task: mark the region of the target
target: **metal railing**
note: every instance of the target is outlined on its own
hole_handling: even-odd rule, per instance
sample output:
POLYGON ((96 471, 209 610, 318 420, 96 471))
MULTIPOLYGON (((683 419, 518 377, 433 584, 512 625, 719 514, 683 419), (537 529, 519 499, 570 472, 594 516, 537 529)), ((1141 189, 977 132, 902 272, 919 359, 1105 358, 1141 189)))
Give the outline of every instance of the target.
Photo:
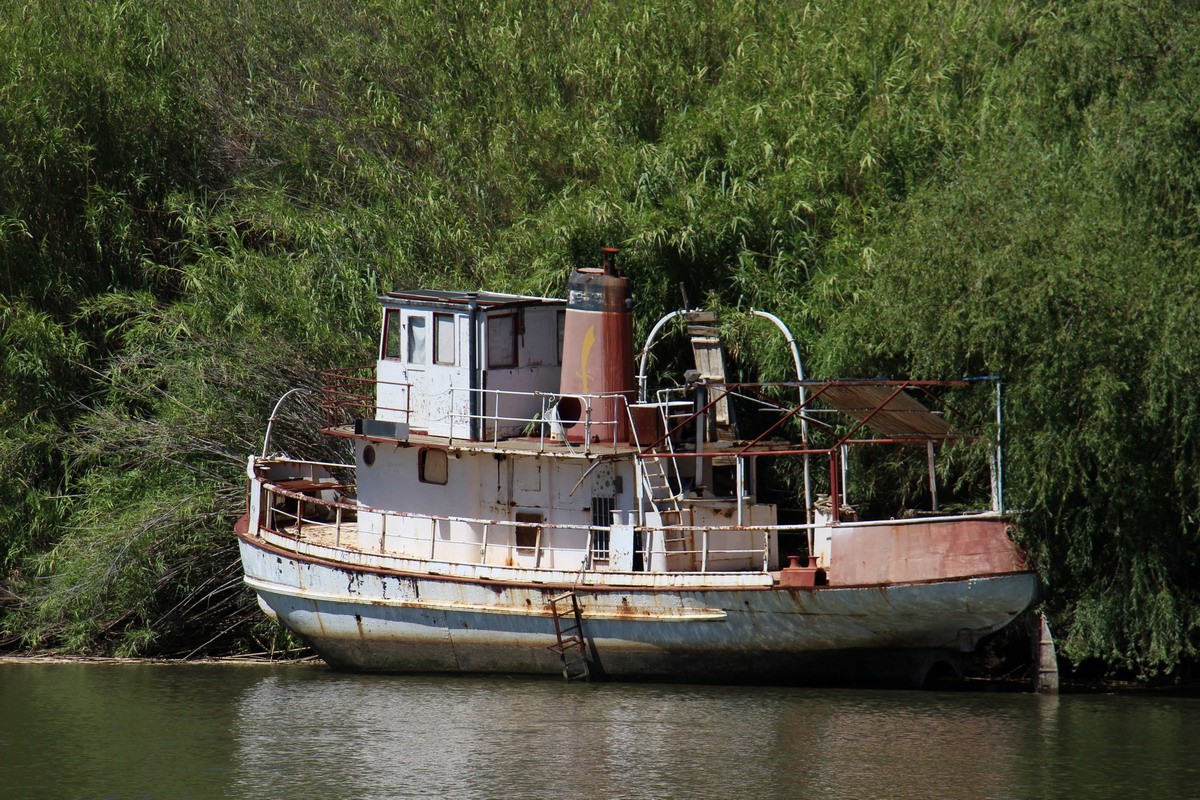
POLYGON ((407 422, 411 414, 411 384, 391 381, 381 381, 375 375, 376 367, 372 365, 356 367, 333 369, 322 371, 321 404, 326 416, 326 426, 331 428, 350 423, 357 419, 376 419, 379 411, 386 411, 393 421, 407 422), (395 387, 396 394, 403 398, 403 404, 397 406, 379 405, 379 386, 395 387))
MULTIPOLYGON (((487 565, 489 553, 502 552, 507 563, 514 556, 532 556, 532 568, 541 569, 547 556, 559 553, 576 555, 569 566, 555 565, 554 569, 592 569, 593 544, 595 533, 603 528, 594 525, 486 519, 451 515, 432 515, 381 509, 335 500, 324 499, 264 482, 262 488, 263 526, 273 531, 322 544, 332 531, 333 547, 350 546, 344 541, 350 532, 361 533, 360 518, 363 513, 381 515, 379 529, 371 533, 380 537, 378 552, 404 554, 421 559, 438 560, 438 549, 478 547, 477 559, 457 563, 487 565), (538 528, 532 546, 512 542, 508 535, 499 543, 491 536, 494 529, 538 528), (544 532, 556 530, 584 533, 584 545, 571 547, 548 544, 544 532), (471 538, 441 537, 440 525, 462 523, 474 534, 471 538), (414 522, 429 524, 428 532, 420 532, 414 522), (404 543, 417 545, 398 549, 395 545, 404 543), (287 500, 296 503, 293 510, 287 500)), ((771 532, 805 529, 807 525, 727 526, 644 525, 631 528, 643 534, 642 559, 646 569, 660 557, 665 560, 687 556, 699 559, 700 569, 664 570, 671 572, 710 572, 709 564, 741 557, 756 566, 723 571, 743 572, 769 569, 771 532), (714 533, 754 533, 761 533, 761 546, 734 548, 714 547, 711 538, 714 533), (700 532, 700 546, 692 549, 672 549, 665 546, 667 539, 691 531, 700 532)))
MULTIPOLYGON (((632 426, 628 397, 621 393, 601 394, 559 393, 538 391, 526 392, 507 390, 451 387, 451 398, 475 396, 482 411, 475 413, 452 410, 449 415, 452 421, 451 430, 468 429, 472 419, 480 423, 480 437, 498 445, 500 441, 517 438, 537 441, 539 451, 552 444, 578 450, 580 454, 590 454, 598 447, 616 448, 625 443, 620 438, 621 427, 632 426), (533 413, 521 413, 515 406, 537 406, 533 413), (567 413, 567 406, 578 406, 567 413), (452 422, 465 422, 460 427, 452 422), (577 434, 576 425, 583 432, 577 434)), ((451 409, 469 407, 471 403, 452 399, 451 409)))

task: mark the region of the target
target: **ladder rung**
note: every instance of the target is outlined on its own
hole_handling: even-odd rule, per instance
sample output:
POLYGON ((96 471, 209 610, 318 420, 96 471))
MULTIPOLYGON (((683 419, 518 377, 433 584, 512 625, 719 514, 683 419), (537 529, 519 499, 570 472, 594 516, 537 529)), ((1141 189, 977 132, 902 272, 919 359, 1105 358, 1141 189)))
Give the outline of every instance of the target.
POLYGON ((557 644, 549 645, 547 649, 557 654, 563 662, 563 675, 566 681, 591 678, 587 655, 587 645, 584 639, 582 620, 576 593, 572 590, 553 597, 549 600, 550 611, 554 621, 557 644), (572 605, 567 609, 559 610, 558 603, 570 599, 572 605), (577 651, 577 656, 568 658, 567 651, 573 649, 577 651))

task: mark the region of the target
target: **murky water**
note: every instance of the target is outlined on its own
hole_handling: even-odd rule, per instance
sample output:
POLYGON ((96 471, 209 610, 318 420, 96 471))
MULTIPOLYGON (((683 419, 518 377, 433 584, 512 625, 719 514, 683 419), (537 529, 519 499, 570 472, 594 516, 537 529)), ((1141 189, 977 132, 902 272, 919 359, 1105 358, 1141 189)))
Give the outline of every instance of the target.
POLYGON ((598 684, 584 685, 530 680, 342 675, 310 667, 0 664, 0 799, 53 798, 517 798, 1200 798, 1200 699, 1132 696, 1067 696, 1049 699, 1032 695, 598 684))

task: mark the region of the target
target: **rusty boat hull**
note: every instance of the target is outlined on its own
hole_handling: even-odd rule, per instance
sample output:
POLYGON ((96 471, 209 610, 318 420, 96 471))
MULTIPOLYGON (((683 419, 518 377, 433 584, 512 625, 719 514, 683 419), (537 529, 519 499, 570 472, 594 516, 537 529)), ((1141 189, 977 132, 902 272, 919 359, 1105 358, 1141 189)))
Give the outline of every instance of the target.
POLYGON ((494 673, 678 681, 917 684, 956 672, 983 637, 1007 625, 1035 601, 1039 582, 1015 543, 1003 500, 1002 394, 995 380, 805 379, 795 338, 780 319, 759 310, 787 340, 797 372, 795 382, 731 382, 715 312, 696 309, 672 311, 652 326, 635 369, 633 286, 615 262, 616 249, 604 248, 598 265, 572 270, 566 300, 482 291, 407 290, 380 295, 379 347, 374 365, 325 372, 323 433, 337 438, 337 462, 295 460, 270 448, 271 425, 291 389, 276 401, 260 455, 247 460, 248 508, 238 530, 246 581, 264 609, 336 668, 381 672, 494 673), (928 508, 908 508, 916 493, 855 509, 850 450, 859 446, 899 448, 928 491, 928 508), (650 348, 671 327, 689 342, 695 367, 653 389, 648 376, 650 348), (948 401, 981 389, 995 392, 995 417, 975 421, 948 401), (771 480, 802 465, 803 509, 780 509, 785 491, 771 480), (983 465, 990 481, 991 504, 973 511, 956 510, 983 498, 983 465), (828 462, 828 480, 814 482, 812 467, 828 462))
POLYGON ((240 542, 247 583, 257 592, 262 609, 303 639, 334 668, 375 672, 562 674, 563 663, 552 647, 557 639, 548 599, 565 590, 574 590, 582 609, 593 677, 637 680, 919 685, 942 664, 957 672, 963 654, 972 651, 980 638, 1007 625, 1033 602, 1039 589, 1035 574, 1022 572, 890 585, 818 587, 664 588, 564 585, 476 580, 353 565, 294 553, 243 534, 240 542))

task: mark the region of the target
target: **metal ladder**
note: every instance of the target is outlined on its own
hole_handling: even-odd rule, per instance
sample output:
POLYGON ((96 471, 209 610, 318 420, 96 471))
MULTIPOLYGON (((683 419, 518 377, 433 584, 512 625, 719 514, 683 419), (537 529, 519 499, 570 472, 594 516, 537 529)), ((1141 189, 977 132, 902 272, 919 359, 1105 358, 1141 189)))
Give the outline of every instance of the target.
POLYGON ((559 655, 563 663, 562 671, 564 678, 568 682, 581 679, 586 681, 590 679, 590 667, 588 662, 587 647, 583 632, 581 612, 576 594, 573 590, 550 598, 549 604, 554 626, 557 643, 547 648, 559 655), (570 599, 570 610, 560 610, 558 603, 570 599), (569 624, 564 624, 564 615, 569 615, 569 624))
MULTIPOLYGON (((682 519, 682 512, 677 495, 671 487, 662 459, 656 456, 651 456, 639 459, 644 490, 651 507, 658 514, 661 526, 679 525, 682 519)), ((685 549, 689 546, 689 537, 687 531, 674 531, 675 535, 667 535, 672 532, 664 531, 663 546, 666 551, 685 549)), ((652 449, 649 453, 659 452, 652 449)))
MULTIPOLYGON (((675 467, 675 459, 664 459, 655 454, 662 451, 658 448, 650 448, 648 452, 655 455, 651 457, 639 459, 642 469, 643 485, 652 509, 658 514, 662 526, 680 525, 684 516, 679 501, 679 496, 671 486, 664 461, 668 461, 675 467)), ((675 531, 673 537, 664 531, 663 548, 668 552, 688 549, 691 544, 689 531, 675 531)), ((678 415, 672 412, 669 404, 661 403, 660 410, 664 430, 670 430, 675 419, 679 417, 688 417, 688 411, 678 415)), ((669 437, 664 440, 667 451, 674 454, 674 445, 669 437)))

